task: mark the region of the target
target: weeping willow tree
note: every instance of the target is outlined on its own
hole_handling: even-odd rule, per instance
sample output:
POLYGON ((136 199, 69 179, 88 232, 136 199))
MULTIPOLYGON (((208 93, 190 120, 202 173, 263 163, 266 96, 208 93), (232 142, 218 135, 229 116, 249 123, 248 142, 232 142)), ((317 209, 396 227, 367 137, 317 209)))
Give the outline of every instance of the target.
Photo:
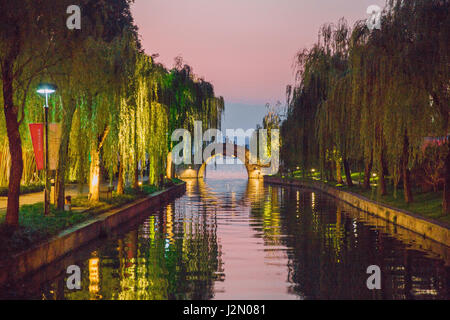
POLYGON ((139 176, 147 166, 150 184, 159 184, 167 166, 167 158, 171 146, 170 138, 172 130, 179 128, 192 128, 195 120, 202 120, 205 128, 209 126, 219 126, 224 106, 223 98, 215 96, 213 85, 194 75, 190 66, 182 64, 182 60, 178 59, 175 67, 169 70, 143 52, 130 10, 131 0, 105 0, 101 5, 89 0, 80 0, 83 16, 83 32, 67 30, 63 13, 71 2, 62 0, 57 3, 51 1, 18 3, 2 0, 0 39, 0 59, 2 78, 0 100, 5 108, 0 118, 0 185, 9 185, 8 205, 6 223, 13 227, 18 227, 19 191, 20 183, 27 184, 38 182, 41 177, 36 168, 28 124, 43 121, 42 99, 34 93, 39 82, 52 82, 59 88, 50 101, 50 122, 61 122, 62 134, 56 178, 57 206, 62 209, 65 198, 65 186, 67 179, 90 184, 90 200, 97 201, 103 176, 109 175, 111 183, 118 173, 118 192, 122 193, 125 179, 137 188, 139 176))
MULTIPOLYGON (((347 184, 352 186, 350 167, 359 168, 362 164, 364 172, 364 187, 369 188, 372 169, 377 169, 379 195, 386 195, 388 183, 392 183, 396 197, 398 184, 402 181, 405 203, 413 202, 412 184, 410 171, 414 168, 419 170, 424 160, 428 167, 432 161, 428 161, 423 150, 425 137, 444 137, 444 146, 448 151, 449 77, 448 49, 449 1, 405 1, 388 1, 382 16, 381 30, 370 31, 361 20, 351 30, 342 19, 337 25, 328 24, 321 28, 318 42, 309 50, 304 50, 297 55, 296 71, 299 79, 293 89, 288 90, 288 117, 282 124, 282 158, 284 163, 293 166, 300 164, 305 173, 312 164, 319 162, 323 171, 327 171, 333 162, 340 180, 340 163, 343 162, 347 184), (301 137, 293 136, 292 132, 296 133, 301 137)), ((445 168, 444 181, 443 211, 448 214, 449 191, 447 178, 449 171, 445 168)))
MULTIPOLYGON (((280 149, 281 167, 284 172, 288 168, 295 168, 299 167, 300 162, 303 157, 299 157, 301 150, 301 145, 298 143, 299 137, 302 137, 302 129, 299 125, 299 122, 292 116, 294 111, 291 104, 288 103, 287 117, 282 123, 280 127, 280 134, 282 138, 280 142, 280 149)), ((290 92, 291 88, 288 88, 288 101, 290 100, 290 92)))
MULTIPOLYGON (((126 57, 124 46, 119 46, 131 38, 137 39, 137 34, 129 8, 130 0, 121 0, 119 1, 105 1, 101 7, 91 1, 82 1, 80 5, 84 15, 83 22, 83 33, 78 33, 64 28, 58 41, 61 48, 61 63, 48 71, 48 77, 60 88, 57 93, 61 96, 60 121, 62 128, 62 136, 59 150, 58 165, 56 172, 56 193, 57 207, 63 210, 65 197, 65 182, 70 170, 69 153, 70 138, 72 130, 72 125, 77 106, 86 104, 87 97, 99 95, 103 91, 116 91, 117 83, 122 78, 123 69, 117 67, 118 63, 114 63, 114 59, 118 60, 118 56, 126 57), (101 60, 106 57, 110 59, 109 64, 101 60), (111 71, 110 65, 117 69, 111 71), (115 24, 110 24, 113 19, 115 24)), ((58 2, 61 10, 68 7, 68 0, 58 2)), ((79 180, 83 181, 83 176, 78 175, 79 180)))
MULTIPOLYGON (((259 143, 259 146, 264 145, 262 146, 267 146, 265 150, 262 151, 265 153, 262 158, 266 159, 270 159, 272 155, 272 129, 278 129, 279 131, 280 125, 280 116, 279 111, 280 113, 281 102, 278 101, 274 107, 268 103, 266 105, 267 111, 268 111, 266 115, 263 119, 262 125, 265 130, 267 130, 267 137, 264 135, 258 138, 267 139, 267 141, 263 141, 263 144, 259 143)), ((279 145, 275 145, 276 148, 279 148, 279 145)))
POLYGON ((85 180, 81 174, 86 173, 88 165, 89 167, 89 194, 91 201, 98 201, 101 181, 101 169, 102 163, 107 163, 111 158, 103 157, 103 149, 112 129, 117 123, 117 116, 119 112, 120 88, 126 78, 126 74, 123 69, 128 64, 120 62, 120 56, 126 57, 129 49, 126 44, 129 38, 125 35, 111 42, 96 41, 86 48, 90 51, 91 63, 95 63, 98 69, 95 76, 92 76, 86 84, 90 84, 80 93, 80 102, 77 111, 79 112, 77 115, 78 125, 76 129, 84 132, 78 131, 77 136, 79 138, 87 135, 88 139, 81 141, 82 143, 75 148, 78 148, 77 154, 81 159, 89 161, 89 165, 85 162, 83 165, 78 164, 79 176, 81 180, 85 180))
POLYGON ((350 43, 351 49, 349 55, 349 63, 351 67, 351 73, 350 75, 351 81, 350 85, 352 89, 351 95, 352 113, 352 117, 359 125, 359 129, 357 133, 359 137, 360 156, 364 165, 364 179, 363 186, 366 190, 370 188, 370 181, 374 164, 374 156, 376 141, 376 128, 380 117, 376 113, 373 103, 376 100, 372 98, 374 94, 374 78, 375 80, 374 68, 370 64, 376 56, 373 51, 366 49, 364 45, 371 34, 367 32, 365 24, 360 22, 356 24, 352 33, 350 43))
MULTIPOLYGON (((408 18, 399 16, 399 7, 391 3, 387 8, 383 17, 381 33, 377 31, 371 32, 360 25, 355 28, 353 39, 355 42, 352 48, 351 61, 354 88, 353 93, 353 103, 361 103, 361 136, 365 145, 376 146, 371 150, 364 150, 367 156, 370 152, 371 157, 366 157, 366 174, 371 172, 367 169, 372 161, 372 155, 375 157, 378 169, 380 194, 386 194, 385 173, 389 172, 393 182, 395 196, 398 182, 402 179, 405 202, 412 202, 413 198, 411 189, 410 172, 411 167, 422 158, 423 154, 422 150, 423 138, 433 133, 433 120, 439 117, 430 105, 430 100, 425 87, 422 83, 415 80, 415 65, 410 54, 410 44, 417 36, 412 32, 408 32, 408 26, 411 22, 409 17, 418 15, 410 10, 408 18)), ((366 175, 365 182, 369 180, 366 175)), ((414 6, 419 4, 419 0, 414 6)))
POLYGON ((359 129, 358 119, 353 116, 353 106, 351 102, 350 72, 348 61, 350 37, 350 29, 344 20, 340 20, 336 26, 332 25, 328 25, 322 28, 322 37, 327 40, 323 43, 326 60, 328 73, 326 86, 327 90, 326 99, 319 106, 316 116, 316 136, 319 137, 319 154, 322 170, 327 161, 331 160, 335 162, 336 168, 336 178, 338 183, 342 183, 342 165, 343 163, 347 185, 353 186, 350 170, 349 162, 356 157, 353 146, 359 142, 358 128, 359 129))
POLYGON ((180 59, 173 69, 169 71, 142 52, 136 51, 135 61, 127 83, 121 90, 117 126, 112 127, 113 132, 106 141, 106 148, 111 166, 111 172, 118 172, 118 192, 123 193, 124 185, 128 180, 134 188, 138 187, 139 176, 143 175, 144 168, 147 167, 149 183, 159 185, 162 177, 167 173, 168 162, 171 146, 170 136, 172 131, 178 128, 186 128, 192 130, 194 121, 199 120, 203 121, 204 127, 213 126, 218 126, 224 107, 223 98, 216 98, 211 84, 195 76, 190 66, 179 67, 180 59))
POLYGON ((189 66, 168 71, 164 66, 154 63, 153 59, 142 51, 133 37, 122 36, 119 40, 108 44, 98 43, 95 63, 100 69, 96 75, 102 79, 91 78, 95 83, 81 95, 79 106, 74 115, 73 130, 71 137, 75 143, 70 145, 77 149, 70 153, 72 174, 82 181, 89 180, 91 201, 97 201, 102 167, 108 172, 111 181, 118 175, 117 192, 123 194, 125 184, 129 183, 133 188, 138 188, 139 179, 147 167, 149 183, 159 185, 168 165, 167 160, 169 152, 171 130, 178 128, 192 128, 195 120, 204 120, 205 127, 214 124, 218 124, 223 110, 223 98, 216 98, 211 84, 193 75, 189 66), (85 162, 89 160, 89 171, 85 162))
POLYGON ((403 31, 400 44, 403 59, 398 59, 399 66, 408 76, 409 83, 420 91, 423 100, 427 100, 425 111, 422 107, 420 112, 425 112, 425 117, 432 122, 431 127, 425 129, 428 136, 443 137, 443 148, 447 154, 444 160, 443 185, 443 212, 450 215, 450 153, 449 130, 450 102, 450 70, 449 53, 450 46, 448 34, 450 27, 450 19, 449 15, 450 5, 449 0, 421 0, 409 1, 389 0, 391 10, 390 15, 394 29, 403 31))
MULTIPOLYGON (((183 61, 181 57, 176 57, 174 67, 161 74, 162 78, 160 89, 158 93, 157 101, 167 107, 168 117, 168 133, 166 137, 166 141, 169 151, 173 147, 171 139, 171 135, 173 131, 179 128, 183 128, 193 132, 195 121, 202 121, 203 130, 211 128, 220 128, 221 120, 224 109, 224 101, 223 97, 216 97, 213 85, 202 78, 197 77, 193 72, 192 67, 186 64, 183 65, 183 61)), ((167 164, 166 169, 167 176, 171 176, 171 151, 167 155, 167 164)))
POLYGON ((291 146, 295 145, 294 163, 305 173, 317 166, 321 167, 323 171, 329 172, 328 179, 332 179, 332 167, 336 168, 336 180, 341 183, 341 162, 343 151, 336 143, 342 143, 342 147, 346 147, 341 140, 341 135, 346 132, 339 129, 341 122, 337 118, 340 105, 329 101, 330 94, 336 96, 338 91, 333 92, 332 88, 347 71, 345 60, 347 53, 347 37, 348 29, 343 21, 340 21, 336 31, 333 25, 325 25, 320 29, 318 42, 309 50, 305 49, 297 54, 295 67, 297 78, 297 83, 293 90, 288 87, 288 119, 283 122, 281 131, 287 132, 283 135, 282 153, 290 152, 291 146), (292 143, 287 142, 290 130, 297 132, 300 137, 294 135, 292 143))
POLYGON ((55 40, 59 35, 59 27, 55 23, 54 17, 58 17, 57 8, 48 1, 37 2, 25 0, 18 2, 2 0, 0 14, 1 27, 0 32, 0 54, 2 99, 4 116, 2 124, 6 129, 10 159, 8 181, 8 199, 5 222, 8 227, 16 228, 19 223, 19 203, 20 185, 24 168, 22 142, 23 127, 26 127, 27 100, 35 87, 35 82, 40 74, 45 70, 58 62, 58 52, 59 48, 55 40))
POLYGON ((203 129, 214 127, 220 128, 221 118, 224 108, 224 101, 222 97, 216 97, 214 91, 213 85, 203 79, 196 76, 189 65, 183 64, 183 60, 180 56, 175 59, 175 64, 166 77, 164 89, 161 96, 161 102, 169 107, 169 132, 173 132, 176 128, 185 128, 192 131, 194 126, 194 121, 202 121, 203 125, 203 129))
MULTIPOLYGON (((296 152, 293 162, 305 172, 317 163, 318 155, 318 150, 315 138, 315 117, 319 106, 326 97, 327 72, 322 72, 327 70, 327 63, 324 50, 318 45, 316 45, 310 50, 304 50, 297 55, 297 78, 299 82, 293 90, 288 109, 288 120, 283 123, 281 131, 288 133, 290 130, 287 124, 293 124, 293 130, 299 135, 296 137, 292 134, 294 140, 291 145, 287 140, 283 140, 282 149, 282 153, 286 153, 286 148, 290 148, 292 144, 296 145, 296 152)), ((288 139, 285 134, 285 139, 288 139)))
POLYGON ((18 209, 19 183, 27 184, 39 181, 39 174, 36 169, 28 128, 30 122, 42 122, 42 100, 38 101, 34 90, 41 81, 56 83, 58 89, 51 101, 50 114, 50 122, 60 122, 63 126, 56 181, 58 208, 64 205, 64 193, 65 177, 71 172, 69 150, 72 122, 77 106, 87 99, 83 89, 91 85, 90 78, 97 73, 96 65, 90 59, 103 52, 92 48, 91 44, 98 40, 107 44, 120 34, 124 27, 136 32, 129 9, 130 0, 111 0, 103 1, 101 6, 89 0, 81 0, 78 4, 83 10, 83 32, 70 31, 65 26, 65 16, 61 14, 72 3, 67 0, 55 1, 42 1, 38 3, 31 1, 23 1, 19 3, 7 1, 2 2, 1 54, 0 58, 2 65, 9 65, 7 69, 1 69, 11 75, 3 78, 2 86, 7 90, 6 100, 1 101, 12 106, 5 109, 5 118, 1 119, 0 132, 4 146, 9 148, 9 155, 2 151, 0 165, 3 183, 7 180, 11 187, 8 198, 7 225, 18 226, 18 209), (6 135, 9 143, 3 142, 6 135), (3 131, 5 127, 11 129, 3 131), (84 54, 90 50, 89 55, 84 54))
MULTIPOLYGON (((32 96, 27 99, 27 105, 32 106, 32 108, 27 109, 24 115, 23 123, 20 127, 20 133, 22 141, 22 148, 23 170, 21 181, 21 185, 41 184, 43 178, 37 169, 35 159, 31 138, 28 127, 28 123, 33 123, 42 122, 43 114, 42 99, 36 96, 32 96)), ((9 142, 7 137, 4 114, 0 113, 0 120, 0 186, 4 187, 8 186, 11 164, 11 158, 9 150, 9 142)), ((0 97, 0 103, 2 100, 0 97)))
MULTIPOLYGON (((168 110, 168 133, 166 138, 166 142, 169 150, 171 150, 173 146, 170 138, 173 131, 179 128, 184 128, 193 132, 195 121, 202 121, 203 131, 212 128, 220 128, 221 121, 224 108, 224 101, 223 97, 216 97, 213 85, 202 78, 197 77, 189 65, 183 64, 182 57, 177 57, 173 68, 169 71, 165 77, 164 84, 158 98, 159 102, 167 106, 168 110)), ((169 152, 168 157, 169 162, 166 166, 170 167, 171 152, 169 152)))

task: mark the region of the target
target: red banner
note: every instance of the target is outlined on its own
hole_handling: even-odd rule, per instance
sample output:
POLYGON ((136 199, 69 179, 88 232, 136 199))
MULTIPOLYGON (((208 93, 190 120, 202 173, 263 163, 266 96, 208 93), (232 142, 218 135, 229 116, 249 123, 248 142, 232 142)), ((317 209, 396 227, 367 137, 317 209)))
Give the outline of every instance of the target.
POLYGON ((34 124, 29 124, 30 131, 35 157, 36 162, 37 170, 43 170, 44 168, 44 140, 43 136, 44 132, 44 125, 41 123, 36 123, 34 124))

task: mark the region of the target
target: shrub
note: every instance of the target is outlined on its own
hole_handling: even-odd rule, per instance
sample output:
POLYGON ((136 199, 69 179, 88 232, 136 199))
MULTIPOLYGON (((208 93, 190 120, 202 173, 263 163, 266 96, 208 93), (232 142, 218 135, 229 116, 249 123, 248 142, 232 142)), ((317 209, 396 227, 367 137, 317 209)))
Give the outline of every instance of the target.
MULTIPOLYGON (((41 184, 36 184, 32 185, 26 185, 28 186, 22 185, 20 188, 20 195, 32 193, 39 192, 43 191, 45 188, 45 186, 41 184)), ((8 197, 8 187, 0 187, 0 196, 6 197, 7 195, 8 197)))

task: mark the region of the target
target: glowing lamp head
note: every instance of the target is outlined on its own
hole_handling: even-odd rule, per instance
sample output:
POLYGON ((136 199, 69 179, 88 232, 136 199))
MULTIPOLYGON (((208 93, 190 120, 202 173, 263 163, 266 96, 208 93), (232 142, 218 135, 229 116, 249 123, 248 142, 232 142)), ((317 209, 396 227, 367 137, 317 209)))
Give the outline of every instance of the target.
POLYGON ((50 84, 44 83, 43 83, 39 85, 37 89, 37 93, 43 95, 48 95, 52 94, 56 92, 56 86, 50 84))

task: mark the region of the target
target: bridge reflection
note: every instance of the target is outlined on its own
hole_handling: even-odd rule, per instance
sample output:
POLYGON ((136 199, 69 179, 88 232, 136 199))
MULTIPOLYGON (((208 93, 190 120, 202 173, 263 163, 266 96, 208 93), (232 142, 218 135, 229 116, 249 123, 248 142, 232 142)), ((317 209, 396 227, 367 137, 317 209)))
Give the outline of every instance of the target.
POLYGON ((242 183, 237 187, 232 187, 237 183, 235 179, 231 180, 205 179, 202 178, 198 179, 186 179, 186 194, 191 197, 195 194, 199 195, 203 200, 217 205, 224 206, 256 205, 257 204, 264 199, 264 183, 262 179, 249 179, 247 182, 242 179, 242 183), (231 197, 224 197, 222 193, 217 193, 218 187, 217 189, 218 184, 226 187, 226 191, 231 194, 231 197), (239 192, 243 183, 246 183, 245 192, 239 192))

